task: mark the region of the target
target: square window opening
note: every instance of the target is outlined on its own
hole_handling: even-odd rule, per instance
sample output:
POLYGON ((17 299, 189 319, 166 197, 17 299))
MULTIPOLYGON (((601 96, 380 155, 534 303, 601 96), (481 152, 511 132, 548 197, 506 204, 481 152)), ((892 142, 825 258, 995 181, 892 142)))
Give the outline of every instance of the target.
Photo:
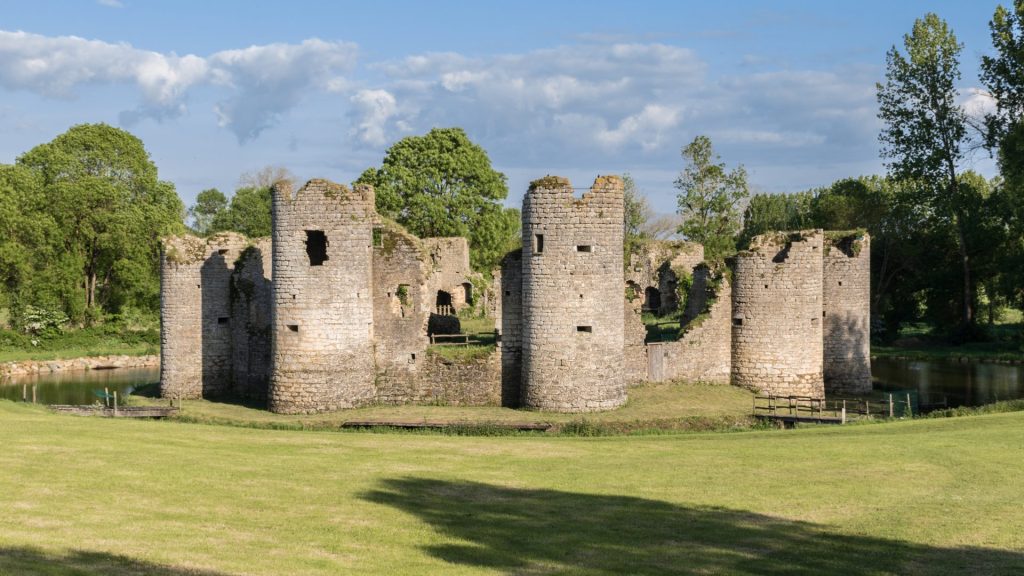
POLYGON ((580 326, 576 326, 576 331, 579 333, 592 333, 592 326, 588 326, 582 325, 580 326))
POLYGON ((590 245, 577 245, 576 247, 576 251, 579 252, 584 252, 588 253, 592 252, 592 246, 590 245))
POLYGON ((223 325, 228 324, 230 318, 226 317, 218 317, 217 321, 219 325, 223 325))
POLYGON ((292 332, 298 332, 299 330, 299 326, 295 324, 291 324, 287 325, 288 330, 292 332))
POLYGON ((306 251, 309 261, 309 266, 322 266, 324 262, 328 260, 327 250, 329 243, 324 231, 320 230, 306 230, 306 251))
POLYGON ((544 249, 544 234, 535 234, 534 239, 534 253, 537 254, 543 253, 544 249))
POLYGON ((743 324, 743 318, 733 318, 732 322, 734 326, 742 326, 743 324))

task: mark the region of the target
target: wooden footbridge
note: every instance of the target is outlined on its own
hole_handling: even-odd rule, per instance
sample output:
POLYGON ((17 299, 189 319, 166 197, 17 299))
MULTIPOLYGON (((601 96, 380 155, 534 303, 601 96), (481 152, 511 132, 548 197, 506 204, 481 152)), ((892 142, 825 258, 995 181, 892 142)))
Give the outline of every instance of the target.
POLYGON ((889 393, 885 398, 879 399, 857 398, 836 398, 830 399, 801 396, 756 395, 753 399, 753 416, 759 419, 776 422, 787 427, 791 427, 798 423, 841 424, 856 420, 879 418, 892 418, 900 416, 910 416, 912 412, 911 396, 907 394, 904 398, 889 393))

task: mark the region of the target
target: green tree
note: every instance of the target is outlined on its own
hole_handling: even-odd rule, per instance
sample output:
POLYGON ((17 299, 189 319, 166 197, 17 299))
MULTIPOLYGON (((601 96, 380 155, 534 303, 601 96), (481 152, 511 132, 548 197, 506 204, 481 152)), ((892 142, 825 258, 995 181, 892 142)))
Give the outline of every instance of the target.
POLYGON ((159 181, 156 168, 140 140, 128 132, 102 124, 86 124, 73 127, 50 142, 36 147, 18 158, 18 164, 36 172, 48 211, 62 232, 63 250, 61 269, 76 268, 79 288, 76 302, 69 298, 63 305, 73 319, 89 321, 99 317, 103 310, 116 311, 126 305, 155 310, 159 302, 159 237, 178 232, 183 228, 184 208, 171 183, 159 181))
POLYGON ((508 195, 506 177, 493 169, 484 149, 470 141, 461 128, 434 128, 427 135, 405 137, 389 148, 379 169, 369 168, 356 181, 375 186, 377 208, 380 213, 397 221, 419 237, 464 236, 469 239, 472 266, 479 271, 488 271, 497 265, 503 255, 519 243, 519 210, 503 207, 502 202, 508 195))
POLYGON ((270 236, 272 232, 271 220, 272 204, 271 191, 269 187, 250 188, 237 189, 227 208, 217 213, 212 220, 209 229, 210 233, 226 231, 235 231, 252 238, 270 236))
POLYGON ((959 171, 967 138, 965 113, 958 104, 959 58, 962 47, 946 23, 935 14, 930 13, 915 21, 911 33, 904 36, 905 56, 894 45, 887 54, 886 83, 877 85, 879 117, 886 125, 880 135, 881 151, 891 175, 898 179, 916 180, 922 184, 920 201, 934 208, 939 216, 950 220, 954 230, 961 274, 960 313, 961 334, 966 337, 974 321, 974 299, 968 241, 959 171))
POLYGON ((634 179, 627 173, 622 176, 624 184, 624 212, 625 264, 629 265, 629 254, 637 252, 640 247, 649 236, 647 225, 651 217, 651 211, 646 198, 637 187, 634 179))
POLYGON ((996 110, 986 116, 986 144, 991 148, 999 148, 1005 139, 1021 122, 1024 112, 1024 0, 1014 0, 1012 12, 1001 5, 997 6, 989 25, 992 41, 997 55, 991 56, 982 56, 980 79, 996 102, 996 110))
POLYGON ((806 229, 813 226, 812 202, 814 198, 814 191, 787 194, 757 194, 752 196, 744 212, 743 227, 738 240, 740 247, 746 247, 754 236, 770 232, 806 229))
POLYGON ((707 259, 721 259, 735 251, 737 235, 741 229, 740 205, 748 196, 748 191, 746 170, 740 165, 729 172, 713 150, 711 140, 705 136, 698 136, 690 144, 683 148, 681 154, 688 163, 675 182, 675 187, 680 190, 678 197, 678 211, 684 220, 678 231, 688 239, 703 244, 707 259))
POLYGON ((198 234, 203 235, 209 233, 216 217, 222 212, 227 209, 228 201, 224 194, 215 188, 211 188, 202 191, 197 195, 196 204, 189 208, 188 213, 193 219, 193 228, 198 234))

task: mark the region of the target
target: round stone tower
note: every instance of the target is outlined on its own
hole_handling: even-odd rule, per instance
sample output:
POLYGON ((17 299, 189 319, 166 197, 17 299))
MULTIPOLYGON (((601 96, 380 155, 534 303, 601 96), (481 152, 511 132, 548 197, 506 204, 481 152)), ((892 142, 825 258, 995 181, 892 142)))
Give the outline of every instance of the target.
POLYGON ((738 253, 733 263, 732 307, 732 384, 774 395, 824 397, 823 374, 822 322, 823 234, 820 229, 800 232, 767 234, 753 238, 749 250, 738 253))
POLYGON ((375 211, 373 189, 368 186, 357 186, 355 190, 324 180, 311 180, 295 194, 289 183, 279 183, 273 188, 272 295, 272 365, 268 404, 271 411, 283 413, 309 413, 357 406, 371 401, 375 395, 374 380, 372 258, 375 211))
POLYGON ((598 177, 589 192, 576 200, 570 182, 564 178, 549 176, 532 183, 524 199, 522 215, 523 250, 522 255, 522 404, 530 408, 566 412, 586 412, 611 409, 622 405, 626 399, 623 365, 624 280, 623 265, 623 181, 615 176, 598 177))
POLYGON ((237 233, 219 233, 204 240, 193 236, 168 237, 163 240, 161 259, 161 395, 166 398, 198 398, 222 394, 230 390, 232 381, 232 336, 231 277, 237 259, 249 242, 237 233))
POLYGON ((826 232, 824 252, 823 291, 824 331, 824 378, 826 394, 868 394, 872 389, 870 354, 870 237, 863 231, 826 232))

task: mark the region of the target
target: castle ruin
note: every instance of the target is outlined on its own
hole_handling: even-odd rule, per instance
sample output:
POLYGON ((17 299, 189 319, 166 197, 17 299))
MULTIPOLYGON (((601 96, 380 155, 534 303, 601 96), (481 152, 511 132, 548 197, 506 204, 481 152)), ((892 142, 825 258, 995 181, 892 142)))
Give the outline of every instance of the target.
POLYGON ((418 238, 376 212, 373 188, 312 180, 295 192, 286 182, 273 187, 272 238, 248 239, 233 233, 165 238, 161 264, 161 395, 173 398, 214 397, 229 394, 264 401, 274 413, 312 413, 379 403, 426 402, 459 405, 497 405, 566 412, 588 412, 615 408, 625 403, 629 384, 675 380, 731 384, 778 395, 823 396, 871 391, 868 320, 870 239, 863 232, 835 233, 816 230, 759 236, 725 268, 704 263, 702 246, 685 242, 653 242, 623 263, 623 182, 616 176, 602 176, 579 198, 567 179, 549 176, 532 183, 522 203, 522 248, 509 253, 490 280, 469 268, 469 243, 463 238, 418 238), (458 361, 433 352, 432 342, 444 334, 459 331, 457 315, 466 309, 494 317, 496 346, 485 354, 458 361), (642 315, 667 316, 682 309, 670 338, 652 339, 642 315))

